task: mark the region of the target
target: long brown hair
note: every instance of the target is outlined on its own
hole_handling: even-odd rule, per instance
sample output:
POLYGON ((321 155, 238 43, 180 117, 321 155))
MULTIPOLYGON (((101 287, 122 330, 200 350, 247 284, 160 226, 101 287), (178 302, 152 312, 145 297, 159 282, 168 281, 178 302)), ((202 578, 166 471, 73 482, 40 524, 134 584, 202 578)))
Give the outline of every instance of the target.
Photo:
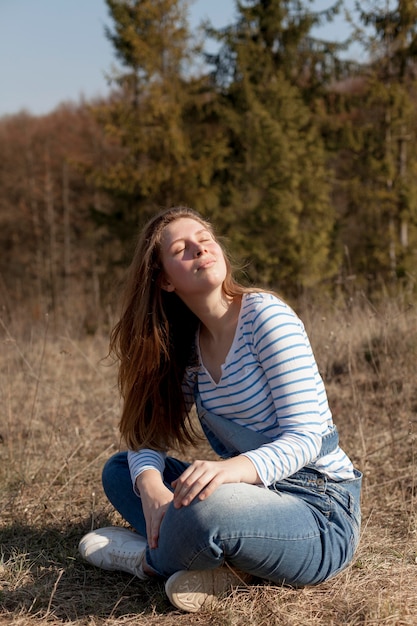
MULTIPOLYGON (((130 449, 144 448, 163 449, 194 443, 197 435, 187 412, 181 386, 185 370, 193 355, 194 343, 199 320, 175 293, 163 290, 161 286, 163 271, 161 256, 161 235, 167 225, 180 218, 193 218, 215 236, 211 225, 196 212, 186 207, 179 206, 168 209, 156 215, 142 228, 128 273, 123 297, 121 318, 111 333, 110 350, 119 360, 119 388, 124 401, 119 431, 130 449)), ((232 276, 231 263, 222 246, 227 268, 227 273, 223 286, 225 294, 233 297, 252 290, 237 283, 232 276)))

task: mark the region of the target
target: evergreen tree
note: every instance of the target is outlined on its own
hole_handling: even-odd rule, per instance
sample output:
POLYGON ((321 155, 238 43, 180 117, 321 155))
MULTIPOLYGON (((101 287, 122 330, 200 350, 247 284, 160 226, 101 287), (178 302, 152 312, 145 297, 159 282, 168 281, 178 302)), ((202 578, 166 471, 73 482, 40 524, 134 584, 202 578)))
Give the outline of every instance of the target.
POLYGON ((212 126, 208 131, 206 121, 210 115, 211 102, 203 79, 193 79, 186 75, 190 52, 185 0, 106 0, 115 26, 106 32, 114 47, 122 71, 113 74, 112 81, 117 87, 110 101, 95 109, 95 114, 106 134, 114 139, 114 149, 105 156, 102 169, 94 168, 90 173, 96 185, 110 193, 114 200, 110 213, 97 216, 111 226, 111 233, 122 242, 128 241, 136 231, 137 222, 160 209, 174 204, 185 203, 204 211, 207 203, 216 203, 215 193, 211 184, 214 167, 223 159, 222 138, 219 130, 212 126))
POLYGON ((335 124, 338 116, 342 123, 338 128, 340 150, 337 165, 338 178, 344 181, 344 197, 345 209, 342 217, 343 239, 349 254, 351 269, 371 291, 401 278, 415 283, 415 246, 417 242, 417 130, 415 126, 417 33, 417 6, 413 0, 399 0, 391 10, 388 4, 382 9, 379 1, 358 4, 361 22, 367 29, 364 34, 370 61, 353 82, 338 86, 338 93, 332 93, 333 104, 331 115, 335 124))
POLYGON ((385 182, 389 245, 389 264, 391 275, 395 278, 413 274, 413 282, 417 277, 415 266, 416 260, 414 251, 417 240, 417 153, 416 146, 417 134, 415 113, 417 90, 417 6, 414 0, 398 0, 393 7, 388 3, 384 11, 378 11, 372 2, 369 11, 362 10, 361 17, 365 25, 374 27, 374 34, 370 41, 374 70, 371 80, 371 92, 376 94, 376 101, 381 111, 381 137, 384 146, 385 182))
MULTIPOLYGON (((303 3, 299 0, 244 0, 237 3, 239 13, 238 24, 219 32, 212 28, 207 29, 208 35, 225 44, 219 54, 206 56, 208 60, 217 66, 217 81, 227 85, 234 80, 236 68, 234 46, 229 44, 234 40, 239 39, 240 45, 252 47, 255 53, 257 46, 263 46, 267 48, 274 66, 279 69, 290 83, 300 88, 305 99, 309 102, 331 81, 337 80, 350 71, 351 62, 341 60, 340 53, 348 48, 349 41, 333 41, 311 36, 312 28, 321 26, 325 23, 332 21, 342 8, 342 0, 338 0, 325 9, 312 11, 309 7, 315 0, 307 0, 303 3)), ((262 67, 257 62, 258 81, 262 79, 262 67)))
POLYGON ((245 257, 251 263, 248 272, 250 278, 281 289, 287 294, 294 294, 305 288, 316 285, 332 274, 334 266, 330 258, 334 217, 328 198, 329 190, 322 142, 309 107, 304 103, 302 89, 291 77, 298 58, 297 52, 312 23, 310 16, 301 19, 300 3, 275 0, 238 2, 238 23, 220 34, 223 44, 219 54, 211 59, 216 63, 216 77, 218 86, 223 95, 223 116, 229 130, 230 168, 222 174, 224 180, 222 203, 226 209, 222 214, 222 219, 239 257, 245 257))

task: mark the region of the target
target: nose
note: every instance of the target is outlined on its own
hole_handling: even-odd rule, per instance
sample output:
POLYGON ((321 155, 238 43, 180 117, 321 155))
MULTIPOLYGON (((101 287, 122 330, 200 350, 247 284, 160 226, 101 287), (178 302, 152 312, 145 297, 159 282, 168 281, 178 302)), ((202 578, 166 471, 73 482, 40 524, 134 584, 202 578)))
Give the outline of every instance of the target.
POLYGON ((196 243, 194 253, 195 257, 199 257, 203 254, 204 248, 200 243, 196 243))

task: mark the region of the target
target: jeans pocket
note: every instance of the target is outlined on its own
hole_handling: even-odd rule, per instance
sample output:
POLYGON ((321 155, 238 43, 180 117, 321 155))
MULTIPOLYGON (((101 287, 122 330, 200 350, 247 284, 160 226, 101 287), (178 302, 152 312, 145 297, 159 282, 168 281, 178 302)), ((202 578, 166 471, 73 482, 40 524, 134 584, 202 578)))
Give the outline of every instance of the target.
POLYGON ((285 493, 301 499, 320 513, 327 519, 330 518, 333 509, 332 500, 326 489, 326 483, 325 479, 304 480, 304 478, 292 477, 271 485, 271 489, 279 493, 285 493))
POLYGON ((362 476, 358 474, 357 478, 350 481, 343 481, 339 483, 335 482, 329 482, 328 485, 327 490, 332 499, 341 511, 359 528, 361 521, 360 495, 361 491, 361 484, 362 476))

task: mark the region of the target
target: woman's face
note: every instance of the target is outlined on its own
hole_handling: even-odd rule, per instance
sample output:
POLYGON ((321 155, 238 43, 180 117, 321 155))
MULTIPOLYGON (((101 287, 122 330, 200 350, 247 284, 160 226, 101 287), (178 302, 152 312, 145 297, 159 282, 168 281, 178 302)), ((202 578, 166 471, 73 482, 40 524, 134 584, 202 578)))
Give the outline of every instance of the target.
POLYGON ((167 291, 174 291, 184 300, 195 295, 203 295, 222 285, 227 273, 226 263, 222 248, 217 242, 210 231, 200 222, 192 218, 183 217, 173 221, 164 228, 161 239, 161 255, 164 274, 161 287, 167 291))

